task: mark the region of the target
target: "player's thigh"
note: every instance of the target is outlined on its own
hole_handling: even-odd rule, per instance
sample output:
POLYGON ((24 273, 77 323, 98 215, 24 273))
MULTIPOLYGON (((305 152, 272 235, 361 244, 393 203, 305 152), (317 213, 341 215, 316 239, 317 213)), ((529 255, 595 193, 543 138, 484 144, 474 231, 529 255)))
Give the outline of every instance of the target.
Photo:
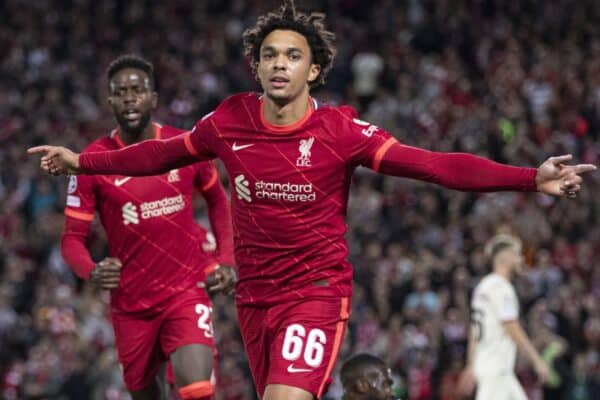
POLYGON ((212 304, 203 290, 193 290, 182 293, 175 298, 165 312, 161 328, 160 341, 163 352, 170 357, 176 382, 179 386, 210 379, 213 365, 214 337, 212 325, 212 304))
POLYGON ((212 348, 208 346, 199 344, 190 344, 178 348, 171 354, 170 359, 173 369, 175 381, 178 387, 186 386, 195 382, 210 381, 212 377, 213 365, 213 356, 214 352, 212 348))
POLYGON ((322 396, 331 380, 330 376, 336 361, 344 336, 349 315, 350 304, 348 298, 329 298, 325 299, 306 299, 300 302, 279 305, 270 310, 269 320, 277 321, 275 335, 270 347, 269 370, 267 385, 279 384, 301 389, 318 398, 322 396))
POLYGON ((237 311, 238 321, 250 369, 255 387, 258 394, 262 398, 265 391, 269 370, 270 345, 269 338, 269 328, 267 322, 267 318, 268 308, 240 306, 238 306, 237 311))
POLYGON ((127 389, 131 391, 141 391, 153 385, 160 366, 166 359, 159 346, 158 339, 160 328, 160 317, 152 318, 144 318, 128 315, 113 313, 112 318, 115 335, 115 342, 120 363, 123 369, 123 376, 127 389))
POLYGON ((131 391, 130 392, 132 400, 149 400, 166 399, 161 392, 161 391, 157 382, 155 381, 150 383, 143 389, 131 391))
POLYGON ((174 377, 170 382, 169 379, 168 374, 170 363, 162 363, 157 374, 155 381, 159 390, 160 394, 160 399, 165 400, 170 399, 170 385, 174 383, 174 377))

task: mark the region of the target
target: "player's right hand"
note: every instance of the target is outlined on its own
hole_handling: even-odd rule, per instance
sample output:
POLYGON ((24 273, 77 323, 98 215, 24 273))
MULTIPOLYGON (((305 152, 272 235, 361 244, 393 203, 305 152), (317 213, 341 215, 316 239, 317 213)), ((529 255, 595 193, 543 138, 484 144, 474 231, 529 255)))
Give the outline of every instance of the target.
POLYGON ((237 281, 237 277, 234 268, 226 265, 221 264, 206 276, 205 283, 206 290, 211 294, 221 292, 226 295, 233 293, 235 289, 235 285, 237 281))
POLYGON ((465 397, 470 397, 475 389, 476 384, 476 380, 473 371, 469 368, 465 368, 461 374, 459 378, 458 385, 458 393, 465 397))
POLYGON ((79 154, 61 146, 53 146, 43 145, 27 149, 28 154, 43 154, 40 163, 41 169, 53 175, 72 175, 80 173, 79 154))
POLYGON ((119 285, 122 265, 119 259, 108 257, 101 261, 100 261, 92 271, 90 277, 90 282, 102 289, 107 290, 116 289, 119 285))

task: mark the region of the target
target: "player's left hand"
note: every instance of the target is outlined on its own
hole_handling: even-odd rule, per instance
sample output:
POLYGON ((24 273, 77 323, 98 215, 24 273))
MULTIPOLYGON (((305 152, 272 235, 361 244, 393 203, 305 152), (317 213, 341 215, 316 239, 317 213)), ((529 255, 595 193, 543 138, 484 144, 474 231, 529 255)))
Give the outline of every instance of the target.
POLYGON ((537 190, 546 194, 563 197, 575 198, 581 187, 582 179, 580 175, 584 173, 596 170, 596 166, 589 164, 568 165, 564 164, 572 159, 572 155, 563 155, 561 156, 551 157, 539 166, 537 170, 536 180, 537 190))
POLYGON ((220 265, 213 271, 206 276, 205 283, 206 290, 210 293, 216 293, 221 292, 226 295, 233 293, 235 289, 235 285, 237 281, 237 277, 234 268, 227 265, 220 265))
POLYGON ((549 381, 551 377, 551 373, 550 369, 546 363, 544 362, 540 362, 535 365, 534 364, 534 368, 538 377, 538 378, 542 384, 549 382, 549 381))
POLYGON ((111 290, 117 288, 119 285, 122 265, 119 259, 110 257, 107 257, 98 263, 95 268, 91 271, 90 278, 90 282, 102 289, 107 290, 111 290))

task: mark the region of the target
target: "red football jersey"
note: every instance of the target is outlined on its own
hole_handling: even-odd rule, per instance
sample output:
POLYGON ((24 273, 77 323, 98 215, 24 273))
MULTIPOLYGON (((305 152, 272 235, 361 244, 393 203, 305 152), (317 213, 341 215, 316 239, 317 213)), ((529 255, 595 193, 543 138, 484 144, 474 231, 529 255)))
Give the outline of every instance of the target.
MULTIPOLYGON (((196 287, 198 282, 204 280, 204 268, 215 261, 211 253, 216 247, 214 237, 195 222, 193 213, 192 198, 196 187, 204 192, 217 183, 218 177, 216 169, 211 162, 202 162, 186 167, 172 170, 165 174, 145 177, 131 177, 116 175, 89 175, 71 176, 69 183, 65 216, 91 222, 97 209, 107 236, 110 256, 120 259, 123 266, 119 287, 111 291, 111 305, 114 310, 125 312, 159 311, 166 300, 180 292, 196 287)), ((118 149, 124 146, 115 129, 110 136, 101 138, 87 147, 83 153, 118 149)), ((164 139, 180 135, 183 131, 172 127, 155 124, 155 137, 164 139)))
POLYGON ((202 119, 186 139, 186 146, 189 152, 202 158, 219 157, 227 169, 231 183, 235 252, 239 281, 236 292, 239 304, 266 304, 312 296, 350 296, 352 287, 352 268, 347 259, 348 248, 344 236, 346 229, 345 217, 347 196, 353 171, 359 165, 376 168, 386 149, 396 141, 389 134, 373 125, 356 119, 356 112, 350 107, 319 106, 312 98, 310 110, 304 118, 292 125, 283 127, 271 125, 262 118, 262 101, 256 93, 244 93, 225 100, 215 111, 202 119))

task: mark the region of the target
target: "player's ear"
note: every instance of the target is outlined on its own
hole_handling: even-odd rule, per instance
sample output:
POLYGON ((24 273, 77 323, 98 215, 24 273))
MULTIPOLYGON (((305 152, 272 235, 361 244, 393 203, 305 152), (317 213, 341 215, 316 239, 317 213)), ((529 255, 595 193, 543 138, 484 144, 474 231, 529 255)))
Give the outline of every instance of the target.
POLYGON ((155 109, 157 107, 158 103, 158 93, 154 91, 153 91, 151 97, 152 104, 152 108, 155 109))
POLYGON ((311 64, 310 70, 309 71, 308 82, 309 84, 315 82, 319 76, 319 75, 321 71, 321 66, 317 64, 311 64))
POLYGON ((254 77, 257 83, 261 84, 261 83, 258 70, 259 66, 259 62, 257 61, 252 61, 252 68, 254 75, 254 77))

